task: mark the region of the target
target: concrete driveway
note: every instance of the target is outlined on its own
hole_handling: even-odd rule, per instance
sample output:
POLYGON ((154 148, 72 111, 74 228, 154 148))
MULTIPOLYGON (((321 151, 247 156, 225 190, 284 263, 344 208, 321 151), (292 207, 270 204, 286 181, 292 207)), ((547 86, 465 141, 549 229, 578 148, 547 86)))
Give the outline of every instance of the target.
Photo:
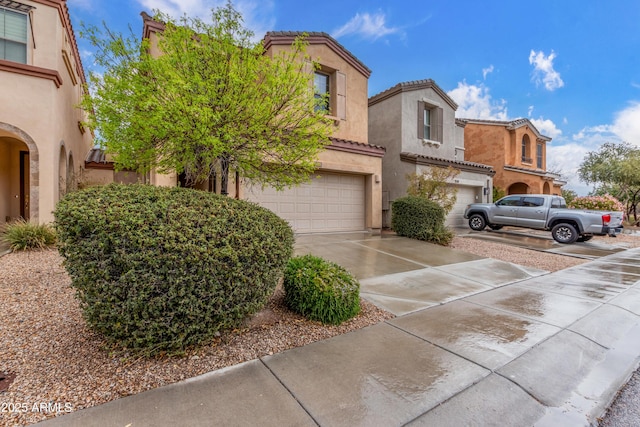
POLYGON ((337 263, 347 269, 359 279, 361 286, 361 296, 382 308, 396 315, 402 315, 508 284, 539 276, 548 272, 462 252, 441 246, 393 235, 372 236, 368 233, 338 233, 296 236, 296 255, 312 254, 337 263))

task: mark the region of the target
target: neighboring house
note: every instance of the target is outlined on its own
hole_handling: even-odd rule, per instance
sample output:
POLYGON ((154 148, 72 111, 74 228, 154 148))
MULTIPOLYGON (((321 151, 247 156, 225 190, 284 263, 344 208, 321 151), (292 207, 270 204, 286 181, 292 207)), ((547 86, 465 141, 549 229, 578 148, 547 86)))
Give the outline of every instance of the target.
POLYGON ((448 215, 446 223, 451 226, 462 226, 464 222, 463 213, 467 204, 472 203, 486 202, 491 200, 493 170, 490 166, 465 160, 464 123, 455 119, 456 103, 431 79, 400 83, 374 96, 369 99, 369 143, 386 147, 386 154, 383 160, 383 210, 384 226, 390 226, 391 218, 390 206, 392 201, 407 194, 408 183, 407 175, 414 173, 422 173, 433 167, 453 167, 461 172, 448 184, 457 191, 456 204, 448 215))
POLYGON ((81 174, 83 159, 92 145, 92 134, 80 124, 84 119, 83 112, 76 107, 82 96, 85 79, 79 53, 65 0, 0 0, 0 224, 19 217, 42 223, 53 221, 54 206, 63 194, 74 187, 76 178, 81 174))
POLYGON ((547 164, 546 157, 547 145, 552 139, 541 134, 527 118, 521 118, 510 121, 499 121, 468 119, 461 119, 466 124, 464 136, 465 144, 465 160, 491 165, 496 171, 494 178, 494 186, 503 190, 508 194, 551 194, 560 195, 562 187, 567 182, 562 180, 560 175, 546 170, 547 164))
MULTIPOLYGON (((317 158, 318 168, 309 183, 281 191, 268 187, 263 189, 258 186, 248 187, 237 174, 229 185, 229 196, 250 200, 270 209, 289 222, 296 233, 368 230, 379 233, 382 225, 381 214, 381 179, 384 148, 368 144, 367 117, 367 101, 369 69, 335 40, 325 33, 313 32, 307 34, 307 53, 321 65, 315 76, 316 88, 321 87, 328 96, 328 114, 334 121, 334 129, 329 146, 317 158)), ((264 38, 264 44, 267 55, 273 55, 283 50, 291 49, 292 43, 303 32, 268 32, 264 38)), ((151 39, 152 53, 160 55, 153 40, 157 33, 163 30, 162 25, 143 12, 143 37, 151 39)), ((148 181, 155 185, 177 185, 181 178, 175 174, 163 175, 151 172, 148 181)), ((219 183, 215 178, 201 189, 220 192, 219 183)))

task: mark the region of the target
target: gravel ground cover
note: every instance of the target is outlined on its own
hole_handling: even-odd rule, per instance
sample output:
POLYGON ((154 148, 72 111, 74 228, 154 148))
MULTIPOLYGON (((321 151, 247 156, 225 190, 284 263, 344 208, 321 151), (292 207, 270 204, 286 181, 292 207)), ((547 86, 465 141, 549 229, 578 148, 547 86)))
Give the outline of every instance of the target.
MULTIPOLYGON (((59 414, 78 410, 165 385, 221 368, 349 332, 394 317, 364 300, 361 304, 362 311, 359 316, 339 326, 326 326, 306 320, 284 308, 282 289, 278 289, 265 309, 259 313, 243 328, 223 333, 209 346, 188 352, 184 357, 159 357, 151 359, 111 352, 100 337, 86 327, 69 278, 61 264, 62 260, 55 250, 12 253, 0 258, 0 387, 0 426, 28 425, 59 414)), ((549 254, 456 236, 451 246, 455 249, 550 271, 555 271, 586 261, 559 255, 549 254)), ((640 246, 640 237, 621 236, 617 239, 599 238, 608 243, 640 246)))

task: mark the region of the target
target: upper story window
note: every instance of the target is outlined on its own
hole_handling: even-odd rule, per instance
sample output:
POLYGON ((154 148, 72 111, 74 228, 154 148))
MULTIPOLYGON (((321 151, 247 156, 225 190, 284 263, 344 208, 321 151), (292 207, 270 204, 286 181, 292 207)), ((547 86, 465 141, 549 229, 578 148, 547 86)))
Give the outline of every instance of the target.
POLYGON ((542 169, 543 167, 543 144, 539 143, 537 144, 536 155, 536 164, 537 168, 542 169))
POLYGON ((529 136, 525 134, 522 138, 521 153, 521 159, 523 163, 530 163, 533 161, 532 160, 530 156, 530 149, 531 151, 529 136))
POLYGON ((320 72, 315 72, 314 79, 314 94, 317 101, 316 106, 316 111, 324 111, 329 115, 331 111, 330 105, 331 106, 330 76, 320 72))
POLYGON ((0 7, 0 59, 2 59, 26 64, 27 56, 27 40, 28 36, 27 29, 27 14, 16 11, 3 8, 0 7))
POLYGON ((425 140, 443 143, 443 138, 442 132, 443 126, 443 109, 434 105, 424 102, 418 102, 418 138, 425 140))

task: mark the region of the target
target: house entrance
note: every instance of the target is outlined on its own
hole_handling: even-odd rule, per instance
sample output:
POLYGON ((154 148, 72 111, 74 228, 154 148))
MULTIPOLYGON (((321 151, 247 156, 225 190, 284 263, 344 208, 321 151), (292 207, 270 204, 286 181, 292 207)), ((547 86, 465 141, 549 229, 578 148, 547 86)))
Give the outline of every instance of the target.
POLYGON ((9 137, 0 137, 0 224, 20 218, 30 219, 30 165, 29 150, 26 144, 19 140, 9 137))

